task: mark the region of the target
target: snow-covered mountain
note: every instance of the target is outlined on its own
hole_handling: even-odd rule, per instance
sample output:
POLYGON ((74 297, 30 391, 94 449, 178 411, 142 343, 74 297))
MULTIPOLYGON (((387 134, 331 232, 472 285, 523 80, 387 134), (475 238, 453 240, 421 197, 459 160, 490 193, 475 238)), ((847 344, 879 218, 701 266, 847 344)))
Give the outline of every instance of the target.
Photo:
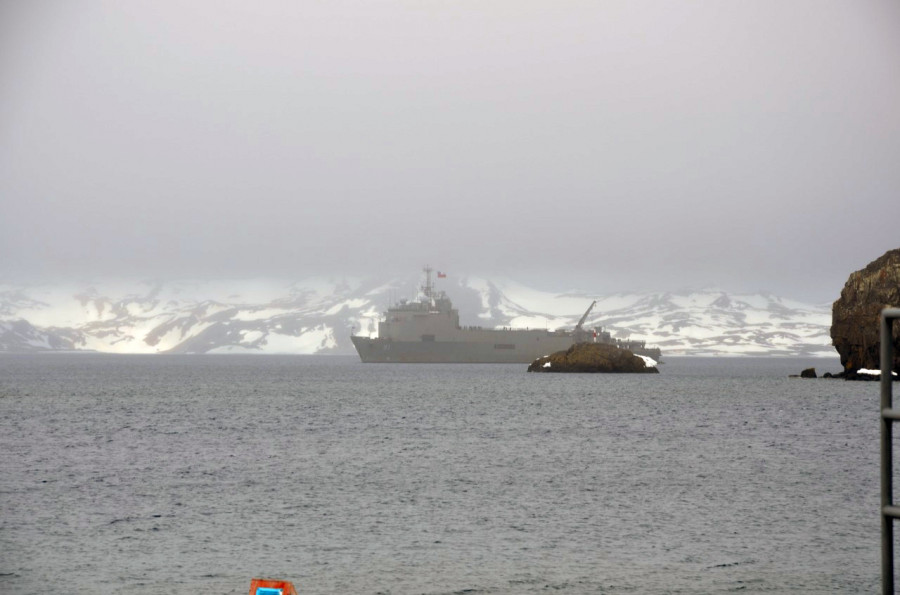
MULTIPOLYGON (((302 281, 262 280, 147 283, 108 283, 80 286, 0 286, 0 351, 85 350, 119 353, 314 353, 353 354, 350 333, 375 335, 380 315, 393 300, 415 298, 417 278, 382 280, 340 277, 307 279, 302 281)), ((638 339, 660 347, 665 355, 833 355, 829 334, 831 321, 830 304, 806 304, 766 294, 738 295, 712 290, 686 292, 600 295, 584 291, 560 293, 540 291, 511 280, 467 277, 440 280, 438 289, 446 290, 460 312, 462 325, 544 328, 573 327, 593 300, 598 301, 585 326, 602 326, 616 337, 638 339)))

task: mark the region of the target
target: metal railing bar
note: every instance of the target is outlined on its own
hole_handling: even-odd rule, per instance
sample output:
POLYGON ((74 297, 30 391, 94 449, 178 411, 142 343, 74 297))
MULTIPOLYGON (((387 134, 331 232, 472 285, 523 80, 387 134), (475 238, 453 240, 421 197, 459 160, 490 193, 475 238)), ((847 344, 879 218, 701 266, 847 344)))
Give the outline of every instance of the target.
POLYGON ((893 365, 892 322, 900 318, 900 309, 884 309, 881 314, 880 324, 881 416, 880 424, 881 430, 881 499, 882 555, 882 589, 885 594, 894 594, 894 549, 893 518, 900 518, 900 508, 893 505, 892 482, 893 471, 892 452, 892 421, 898 419, 892 405, 892 373, 893 365))

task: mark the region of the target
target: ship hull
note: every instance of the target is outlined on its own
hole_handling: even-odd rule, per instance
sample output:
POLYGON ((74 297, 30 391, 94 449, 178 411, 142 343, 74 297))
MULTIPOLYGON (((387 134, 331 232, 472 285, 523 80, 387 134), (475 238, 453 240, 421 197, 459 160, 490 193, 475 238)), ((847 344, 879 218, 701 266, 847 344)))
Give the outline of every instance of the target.
MULTIPOLYGON (((504 338, 504 343, 473 341, 403 341, 355 336, 350 337, 363 363, 530 363, 539 357, 570 348, 574 343, 573 336, 559 336, 547 335, 538 337, 523 337, 518 340, 504 338)), ((659 357, 657 353, 647 353, 651 357, 659 357)))
POLYGON ((498 349, 498 344, 469 341, 438 341, 428 342, 400 341, 389 339, 375 339, 353 336, 352 340, 362 361, 366 363, 529 363, 541 356, 570 347, 573 341, 565 337, 549 337, 540 342, 518 344, 514 343, 504 343, 498 349))

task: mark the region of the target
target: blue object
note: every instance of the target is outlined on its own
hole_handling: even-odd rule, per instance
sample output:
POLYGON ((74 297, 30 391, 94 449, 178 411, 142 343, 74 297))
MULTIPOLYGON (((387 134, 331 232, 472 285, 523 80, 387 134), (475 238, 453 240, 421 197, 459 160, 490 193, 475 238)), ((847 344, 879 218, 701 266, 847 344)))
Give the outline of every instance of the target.
POLYGON ((279 588, 262 587, 258 587, 256 591, 256 595, 283 595, 283 590, 279 588))

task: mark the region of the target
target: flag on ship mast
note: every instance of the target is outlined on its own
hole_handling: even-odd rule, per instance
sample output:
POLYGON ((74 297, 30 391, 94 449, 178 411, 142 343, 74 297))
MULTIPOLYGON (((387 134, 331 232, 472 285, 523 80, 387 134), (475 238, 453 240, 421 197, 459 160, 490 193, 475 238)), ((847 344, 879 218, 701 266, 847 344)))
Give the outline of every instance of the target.
POLYGON ((439 271, 437 271, 437 278, 445 278, 447 277, 446 273, 439 271))

